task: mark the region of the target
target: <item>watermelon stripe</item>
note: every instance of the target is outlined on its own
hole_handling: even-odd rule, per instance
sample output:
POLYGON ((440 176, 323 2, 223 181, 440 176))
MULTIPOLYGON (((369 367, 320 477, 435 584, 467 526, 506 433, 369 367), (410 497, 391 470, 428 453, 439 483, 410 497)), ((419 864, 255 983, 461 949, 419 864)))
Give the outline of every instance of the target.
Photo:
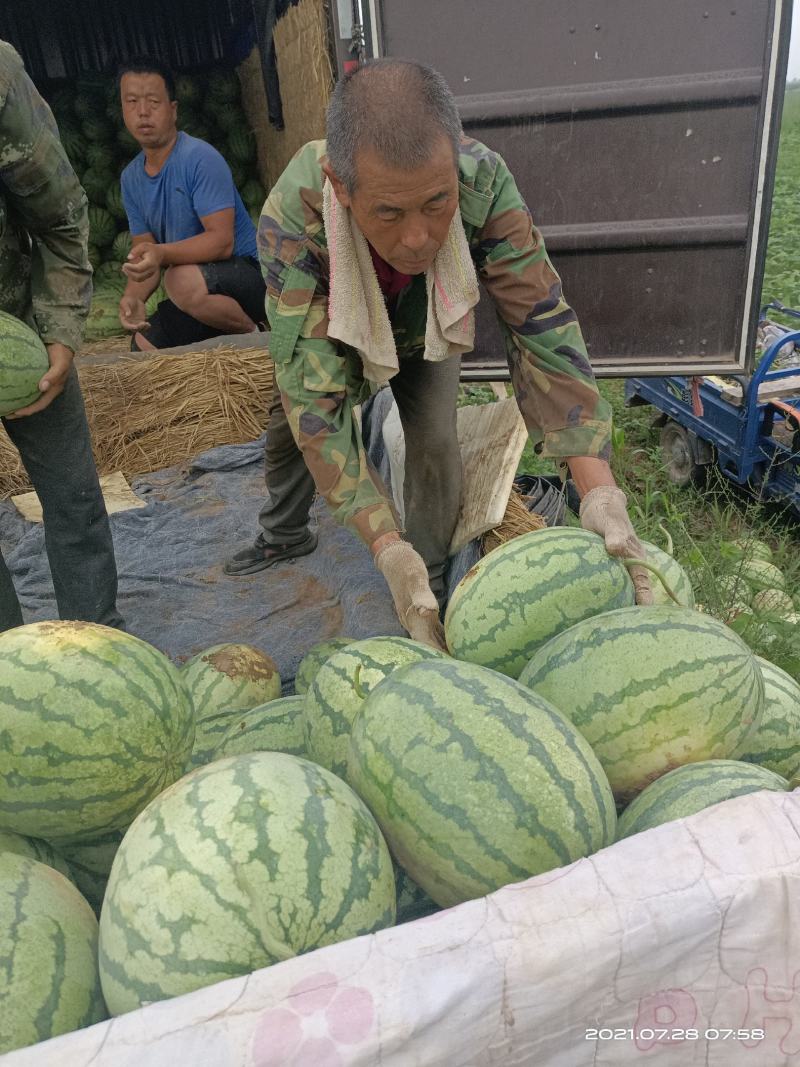
POLYGON ((104 991, 111 1010, 119 1014, 147 1000, 159 1000, 259 968, 325 944, 392 924, 395 910, 394 878, 389 853, 374 821, 346 785, 309 761, 286 755, 265 752, 222 759, 190 773, 155 799, 127 832, 114 862, 101 917, 100 966, 104 991))
POLYGON ((751 652, 735 633, 719 621, 691 610, 668 606, 626 608, 582 621, 554 638, 538 651, 520 675, 520 681, 556 705, 582 732, 599 757, 617 795, 627 798, 678 764, 731 756, 763 710, 763 681, 751 652))
POLYGON ((785 671, 768 661, 757 657, 765 688, 764 711, 761 721, 745 739, 734 754, 737 758, 766 768, 788 779, 793 779, 800 771, 800 684, 785 671))
POLYGON ((97 922, 85 901, 69 881, 46 865, 19 854, 6 853, 0 856, 0 999, 4 1007, 0 1015, 0 1054, 97 1022, 106 1017, 97 968, 97 922))
POLYGON ((599 848, 613 837, 616 816, 607 783, 587 744, 557 711, 506 677, 476 666, 445 660, 422 661, 395 671, 366 698, 351 735, 350 779, 372 809, 394 853, 413 879, 443 907, 491 891, 501 885, 568 863, 599 848))
POLYGON ((489 667, 516 678, 535 651, 551 637, 586 617, 634 603, 634 589, 624 564, 607 554, 602 538, 583 530, 555 528, 521 535, 487 555, 463 578, 450 599, 444 622, 448 646, 453 656, 489 667))
POLYGON ((761 767, 753 766, 734 760, 711 760, 680 767, 664 775, 645 789, 628 807, 619 818, 617 838, 621 839, 676 819, 696 813, 714 804, 739 796, 765 790, 784 791, 790 786, 785 779, 761 767))
POLYGON ((0 827, 52 841, 67 841, 126 827, 149 799, 183 772, 194 731, 189 699, 177 669, 159 651, 129 635, 84 623, 39 623, 0 634, 0 659, 3 665, 0 706, 0 827))

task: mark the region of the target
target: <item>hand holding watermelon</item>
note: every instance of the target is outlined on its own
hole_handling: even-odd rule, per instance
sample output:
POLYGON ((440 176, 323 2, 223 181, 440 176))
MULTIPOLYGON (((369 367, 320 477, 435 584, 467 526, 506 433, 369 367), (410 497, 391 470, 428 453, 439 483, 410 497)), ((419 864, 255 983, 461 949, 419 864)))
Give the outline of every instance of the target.
MULTIPOLYGON (((627 498, 623 491, 612 485, 598 485, 583 496, 580 508, 580 517, 583 528, 604 538, 606 550, 610 555, 626 559, 645 559, 645 550, 634 530, 627 512, 627 498)), ((644 569, 633 566, 629 569, 635 590, 637 605, 649 605, 653 604, 653 595, 648 574, 644 569)))
POLYGON ((49 364, 49 368, 38 383, 39 397, 30 404, 6 415, 10 419, 16 419, 35 414, 50 405, 55 398, 63 391, 74 357, 73 351, 63 344, 55 343, 46 345, 49 364))

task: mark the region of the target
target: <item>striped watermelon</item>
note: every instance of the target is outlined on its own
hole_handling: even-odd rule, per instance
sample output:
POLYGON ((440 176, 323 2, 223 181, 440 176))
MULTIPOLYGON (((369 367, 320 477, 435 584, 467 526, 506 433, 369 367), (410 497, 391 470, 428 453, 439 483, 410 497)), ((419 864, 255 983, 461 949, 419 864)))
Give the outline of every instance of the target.
POLYGON ((303 696, 295 695, 270 701, 248 710, 226 709, 201 721, 198 725, 190 766, 196 767, 224 757, 258 751, 273 751, 302 756, 306 754, 303 738, 303 696))
POLYGON ((582 622, 554 638, 536 653, 520 676, 520 681, 560 708, 589 741, 605 770, 615 794, 623 802, 641 791, 652 781, 678 765, 716 758, 729 758, 763 713, 763 682, 755 658, 743 641, 718 619, 697 612, 663 605, 620 609, 582 622))
POLYGON ((739 568, 739 574, 748 584, 754 592, 767 589, 785 590, 785 577, 780 569, 772 563, 759 559, 744 559, 739 568))
POLYGON ((115 829, 124 829, 149 800, 182 774, 191 751, 194 733, 190 699, 177 668, 157 649, 123 632, 94 624, 56 621, 21 626, 0 634, 0 756, 0 828, 57 842, 86 840, 115 829))
POLYGON ((183 665, 182 674, 191 695, 197 723, 226 709, 248 709, 280 697, 281 683, 277 667, 273 660, 259 649, 245 644, 221 644, 209 648, 193 657, 183 665))
POLYGON ((38 383, 49 368, 49 360, 46 348, 37 334, 18 318, 0 310, 0 417, 33 403, 40 395, 38 383))
POLYGON ((303 736, 307 754, 310 759, 347 780, 349 741, 352 724, 367 695, 395 670, 412 662, 444 657, 442 653, 424 644, 400 637, 375 637, 352 643, 328 658, 318 671, 305 697, 303 713, 303 736))
MULTIPOLYGON (((97 960, 98 923, 89 906, 74 886, 61 874, 44 864, 20 855, 3 852, 0 856, 0 974, 0 1055, 98 1022, 108 1017, 99 982, 97 960)), ((43 1064, 49 1061, 46 1052, 39 1061, 43 1064)))
POLYGON ((65 859, 48 843, 42 840, 23 836, 9 831, 0 830, 0 855, 7 852, 22 856, 43 863, 57 871, 65 877, 74 882, 75 880, 65 859))
POLYGON ((397 925, 423 918, 441 910, 434 900, 410 878, 403 868, 399 866, 395 867, 397 925))
MULTIPOLYGON (((642 541, 646 560, 659 570, 672 591, 684 607, 694 608, 695 604, 694 592, 688 575, 684 569, 674 557, 657 546, 648 542, 642 541)), ((656 575, 650 575, 654 604, 675 604, 656 575)))
POLYGON ((95 911, 99 915, 113 861, 124 835, 124 831, 115 831, 79 844, 63 845, 61 850, 69 866, 73 881, 95 911))
POLYGON ((619 560, 609 556, 600 537, 581 529, 559 527, 527 533, 508 542, 481 559, 459 583, 448 605, 445 620, 447 645, 453 657, 486 666, 515 678, 538 648, 556 634, 582 619, 634 603, 634 590, 626 568, 619 560))
POLYGON ((617 832, 618 840, 680 818, 687 817, 715 804, 743 795, 760 791, 786 791, 790 785, 784 778, 764 768, 734 760, 721 759, 698 762, 679 767, 662 776, 645 788, 631 803, 619 817, 617 832))
POLYGON ((395 919, 395 884, 391 857, 373 817, 352 791, 339 779, 309 761, 284 754, 256 753, 220 760, 193 771, 154 800, 129 829, 114 862, 100 920, 100 968, 103 990, 111 1013, 117 1014, 261 968, 316 948, 392 925, 395 919))
POLYGON ((760 657, 756 657, 763 679, 765 688, 764 711, 757 728, 736 751, 735 758, 759 765, 790 780, 800 774, 800 684, 785 671, 774 664, 760 657))
POLYGON ((366 698, 352 728, 348 776, 379 822, 394 856, 412 878, 439 906, 448 907, 587 856, 614 840, 616 816, 613 798, 601 765, 577 730, 549 703, 507 677, 471 664, 443 658, 414 663, 395 671, 366 698))
POLYGON ((295 693, 304 694, 308 689, 321 666, 334 653, 354 642, 356 638, 344 637, 335 637, 313 645, 300 661, 295 678, 295 693))

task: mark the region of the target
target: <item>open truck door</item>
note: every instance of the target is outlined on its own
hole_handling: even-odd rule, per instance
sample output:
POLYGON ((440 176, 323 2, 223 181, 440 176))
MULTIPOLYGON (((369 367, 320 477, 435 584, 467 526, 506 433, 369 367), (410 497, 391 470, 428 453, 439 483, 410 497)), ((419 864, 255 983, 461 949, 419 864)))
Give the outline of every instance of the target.
MULTIPOLYGON (((616 0, 615 4, 584 0, 555 5, 519 0, 488 4, 470 0, 339 0, 335 13, 341 67, 351 39, 362 31, 366 54, 417 59, 442 71, 457 97, 465 130, 503 155, 521 189, 563 281, 566 298, 578 312, 596 374, 603 376, 739 373, 749 370, 753 356, 791 24, 791 0, 672 0, 616 0)), ((503 346, 490 303, 482 300, 476 349, 464 362, 466 379, 508 378, 503 346)))

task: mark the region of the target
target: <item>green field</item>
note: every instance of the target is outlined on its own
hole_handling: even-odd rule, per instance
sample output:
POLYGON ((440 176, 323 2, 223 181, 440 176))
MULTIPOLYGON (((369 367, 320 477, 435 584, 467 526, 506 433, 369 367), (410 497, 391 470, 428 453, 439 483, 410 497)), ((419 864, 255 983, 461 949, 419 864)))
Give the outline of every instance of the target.
MULTIPOLYGON (((720 591, 720 575, 737 573, 739 564, 721 543, 742 537, 764 539, 774 550, 774 561, 784 571, 786 587, 800 609, 800 522, 795 515, 780 514, 773 506, 762 506, 737 492, 723 479, 712 476, 704 490, 676 487, 668 480, 659 448, 659 430, 651 426, 654 412, 649 407, 624 408, 622 380, 605 380, 599 386, 612 403, 615 415, 614 456, 612 461, 616 477, 629 496, 630 513, 641 537, 665 547, 671 538, 675 556, 689 569, 699 603, 708 611, 730 622, 757 652, 800 678, 800 626, 743 613, 733 619, 732 594, 720 591)), ((800 88, 787 91, 782 127, 763 294, 765 300, 777 298, 785 304, 800 308, 800 88)), ((536 458, 528 444, 519 467, 521 472, 552 473, 552 464, 536 458)))

